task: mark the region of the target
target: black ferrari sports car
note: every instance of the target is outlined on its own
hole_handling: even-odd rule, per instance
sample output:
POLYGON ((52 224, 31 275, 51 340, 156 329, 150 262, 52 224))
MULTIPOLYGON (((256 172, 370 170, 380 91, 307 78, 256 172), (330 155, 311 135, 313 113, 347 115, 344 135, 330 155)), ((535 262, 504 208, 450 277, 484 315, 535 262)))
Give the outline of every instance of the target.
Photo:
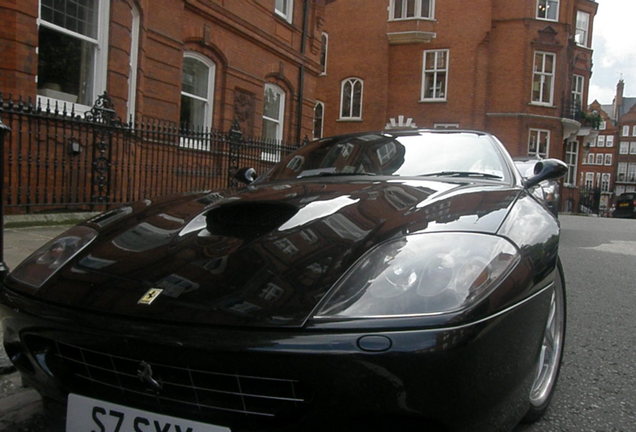
POLYGON ((26 382, 41 393, 48 409, 70 431, 123 432, 320 431, 417 430, 509 431, 519 422, 536 420, 546 409, 554 392, 561 360, 565 328, 565 284, 558 255, 559 223, 547 207, 528 191, 539 182, 562 176, 568 168, 559 160, 547 159, 537 163, 533 176, 523 180, 502 144, 490 134, 470 131, 412 130, 353 134, 316 140, 286 157, 260 177, 251 168, 238 171, 243 187, 133 203, 76 225, 34 253, 5 278, 0 290, 6 351, 26 382))

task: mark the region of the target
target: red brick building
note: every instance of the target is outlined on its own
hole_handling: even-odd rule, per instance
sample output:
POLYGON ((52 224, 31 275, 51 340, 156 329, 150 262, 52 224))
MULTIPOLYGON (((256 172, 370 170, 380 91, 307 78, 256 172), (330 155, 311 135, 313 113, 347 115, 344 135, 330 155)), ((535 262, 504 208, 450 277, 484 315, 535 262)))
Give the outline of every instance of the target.
POLYGON ((42 103, 74 104, 77 111, 87 110, 99 95, 107 90, 122 118, 156 119, 198 127, 228 130, 234 119, 239 119, 244 133, 279 140, 296 141, 311 134, 316 83, 319 73, 320 40, 324 0, 109 0, 20 0, 0 3, 0 38, 3 54, 0 70, 0 93, 36 99, 42 103))
MULTIPOLYGON (((609 177, 609 188, 606 190, 596 167, 594 187, 601 188, 601 199, 600 208, 605 204, 609 208, 615 198, 623 193, 636 191, 636 97, 624 97, 624 82, 621 78, 617 85, 615 97, 612 104, 602 105, 595 101, 590 105, 590 111, 597 111, 605 121, 602 125, 599 134, 599 140, 596 144, 596 148, 591 147, 590 153, 613 153, 611 166, 607 166, 601 173, 600 176, 609 177), (608 145, 608 138, 612 142, 613 146, 608 145), (601 138, 605 134, 605 139, 601 138)), ((581 177, 581 183, 586 182, 589 186, 592 176, 586 173, 585 178, 581 177)), ((593 157, 588 155, 587 166, 591 165, 593 157)))
POLYGON ((575 188, 577 163, 583 143, 595 139, 594 131, 583 124, 580 115, 587 105, 588 88, 592 65, 591 37, 597 2, 589 0, 476 0, 469 2, 458 0, 349 0, 330 3, 325 8, 324 44, 323 75, 318 82, 315 135, 351 132, 355 130, 402 126, 479 129, 494 133, 503 141, 513 156, 557 157, 566 161, 571 169, 564 183, 574 188, 564 190, 564 209, 575 209, 578 192, 575 188))

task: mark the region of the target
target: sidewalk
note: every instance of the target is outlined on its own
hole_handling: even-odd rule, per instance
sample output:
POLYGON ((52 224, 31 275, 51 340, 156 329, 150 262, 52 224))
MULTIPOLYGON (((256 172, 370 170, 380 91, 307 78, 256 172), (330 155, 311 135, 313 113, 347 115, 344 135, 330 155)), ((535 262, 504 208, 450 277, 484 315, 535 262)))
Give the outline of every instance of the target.
MULTIPOLYGON (((6 372, 0 375, 0 431, 14 431, 18 425, 37 417, 42 411, 42 406, 39 394, 35 390, 23 387, 21 383, 21 379, 18 372, 6 373, 13 370, 2 345, 0 343, 0 371, 6 372)), ((18 228, 4 228, 3 232, 4 238, 4 260, 9 270, 14 269, 24 258, 48 241, 66 230, 69 226, 37 226, 18 228)), ((0 326, 0 340, 2 329, 0 326)), ((3 316, 0 312, 0 321, 3 316)))

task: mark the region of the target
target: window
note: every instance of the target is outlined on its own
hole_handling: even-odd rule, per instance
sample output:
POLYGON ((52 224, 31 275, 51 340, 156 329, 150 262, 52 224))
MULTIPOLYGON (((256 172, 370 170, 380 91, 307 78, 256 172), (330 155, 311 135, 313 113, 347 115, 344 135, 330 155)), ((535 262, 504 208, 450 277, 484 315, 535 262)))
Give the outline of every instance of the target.
POLYGON ((424 51, 423 58, 423 67, 422 90, 421 99, 425 101, 446 100, 447 90, 447 84, 449 57, 449 50, 436 50, 424 51))
POLYGON ((607 136, 606 137, 606 147, 613 147, 614 143, 614 137, 613 135, 609 135, 607 136))
POLYGON ((327 71, 328 44, 328 34, 326 33, 322 33, 321 38, 321 48, 320 57, 321 75, 325 75, 327 71))
POLYGON ((628 164, 627 181, 630 182, 636 182, 636 163, 630 163, 628 164))
POLYGON ((575 42, 580 46, 589 47, 589 40, 588 36, 589 32, 589 28, 590 14, 586 12, 581 11, 577 11, 576 24, 575 38, 575 42))
POLYGON ((532 96, 532 103, 551 105, 553 96, 554 73, 555 65, 555 54, 542 52, 535 52, 533 73, 532 96))
POLYGON ((596 156, 596 165, 603 165, 604 157, 604 155, 600 153, 597 153, 596 156))
POLYGON ((626 125, 622 127, 622 136, 629 136, 630 127, 626 125))
POLYGON ((215 66, 213 62, 202 55, 194 52, 186 52, 184 56, 182 76, 180 117, 180 122, 183 129, 198 130, 211 127, 215 73, 215 66))
POLYGON ((559 0, 537 0, 537 18, 547 20, 554 21, 558 21, 559 4, 559 0))
POLYGON ((605 130, 607 126, 607 124, 605 120, 601 120, 601 121, 599 125, 599 130, 605 130))
POLYGON ((583 97, 584 77, 580 75, 573 75, 572 86, 571 98, 573 114, 578 114, 583 108, 583 97))
POLYGON ((293 0, 275 0, 275 13, 290 23, 292 22, 293 10, 293 0))
POLYGON ((619 154, 624 155, 628 154, 629 152, 629 143, 627 142, 621 142, 620 145, 619 150, 619 154))
POLYGON ((636 154, 636 142, 630 142, 629 153, 630 154, 636 154))
POLYGON ((127 121, 134 123, 135 110, 136 104, 136 89, 137 79, 138 57, 139 38, 140 18, 139 9, 133 4, 131 8, 131 40, 129 60, 128 87, 127 116, 127 121))
POLYGON ((360 120, 362 117, 363 81, 356 78, 349 78, 342 81, 341 86, 341 102, 340 117, 341 119, 360 120))
POLYGON ((597 138, 597 146, 600 147, 605 147, 605 136, 603 135, 599 135, 597 138))
POLYGON ((604 155, 604 165, 609 166, 613 165, 612 164, 612 154, 608 153, 604 155))
POLYGON ((578 141, 568 141, 566 145, 565 154, 565 161, 568 167, 568 171, 565 179, 565 183, 571 185, 575 185, 576 179, 576 171, 578 160, 578 141))
POLYGON ((549 146, 550 130, 530 129, 529 133, 528 156, 546 158, 549 153, 549 146))
POLYGON ((390 9, 390 20, 412 19, 423 18, 428 18, 430 19, 434 17, 434 0, 391 0, 390 9))
POLYGON ((589 153, 587 159, 587 164, 592 165, 595 163, 595 155, 593 153, 589 153))
POLYGON ((632 128, 632 136, 636 136, 636 126, 635 124, 632 128))
POLYGON ((316 102, 314 109, 313 139, 317 139, 322 138, 324 122, 324 103, 320 102, 316 102))
POLYGON ((619 162, 617 168, 617 180, 620 181, 626 181, 627 169, 627 165, 629 165, 625 162, 619 162))
POLYGON ((263 137, 267 140, 279 142, 283 139, 283 135, 284 112, 285 106, 285 92, 279 87, 273 84, 266 84, 264 91, 264 101, 263 114, 262 133, 263 137))
POLYGON ((609 192, 611 175, 608 173, 603 173, 601 176, 601 182, 600 189, 601 187, 601 192, 609 192))
POLYGON ((98 95, 105 91, 106 85, 108 22, 110 2, 94 0, 40 0, 38 63, 37 91, 39 97, 80 104, 79 111, 87 111, 98 95))
POLYGON ((584 184, 586 188, 590 189, 594 187, 594 173, 590 172, 586 173, 585 174, 585 182, 584 184))

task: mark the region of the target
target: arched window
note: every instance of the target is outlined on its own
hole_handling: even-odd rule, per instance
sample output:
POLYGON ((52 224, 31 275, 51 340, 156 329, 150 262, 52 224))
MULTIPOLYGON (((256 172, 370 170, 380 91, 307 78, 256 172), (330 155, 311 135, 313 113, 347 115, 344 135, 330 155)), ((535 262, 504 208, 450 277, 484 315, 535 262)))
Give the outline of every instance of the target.
POLYGON ((184 57, 182 79, 180 121, 182 128, 191 129, 199 129, 212 127, 213 101, 215 74, 215 64, 205 56, 194 52, 185 52, 184 57))
POLYGON ((280 142, 283 137, 284 116, 285 104, 285 93, 283 89, 273 84, 267 83, 264 88, 264 100, 263 113, 262 136, 267 140, 276 141, 280 142))
POLYGON ((314 108, 314 119, 313 134, 313 138, 316 139, 322 138, 323 133, 324 119, 324 103, 317 101, 314 108))
POLYGON ((321 75, 325 75, 327 71, 328 49, 328 34, 323 32, 321 36, 321 50, 320 55, 321 75))
POLYGON ((363 80, 356 78, 347 78, 341 82, 341 102, 340 119, 361 120, 362 117, 363 80))

